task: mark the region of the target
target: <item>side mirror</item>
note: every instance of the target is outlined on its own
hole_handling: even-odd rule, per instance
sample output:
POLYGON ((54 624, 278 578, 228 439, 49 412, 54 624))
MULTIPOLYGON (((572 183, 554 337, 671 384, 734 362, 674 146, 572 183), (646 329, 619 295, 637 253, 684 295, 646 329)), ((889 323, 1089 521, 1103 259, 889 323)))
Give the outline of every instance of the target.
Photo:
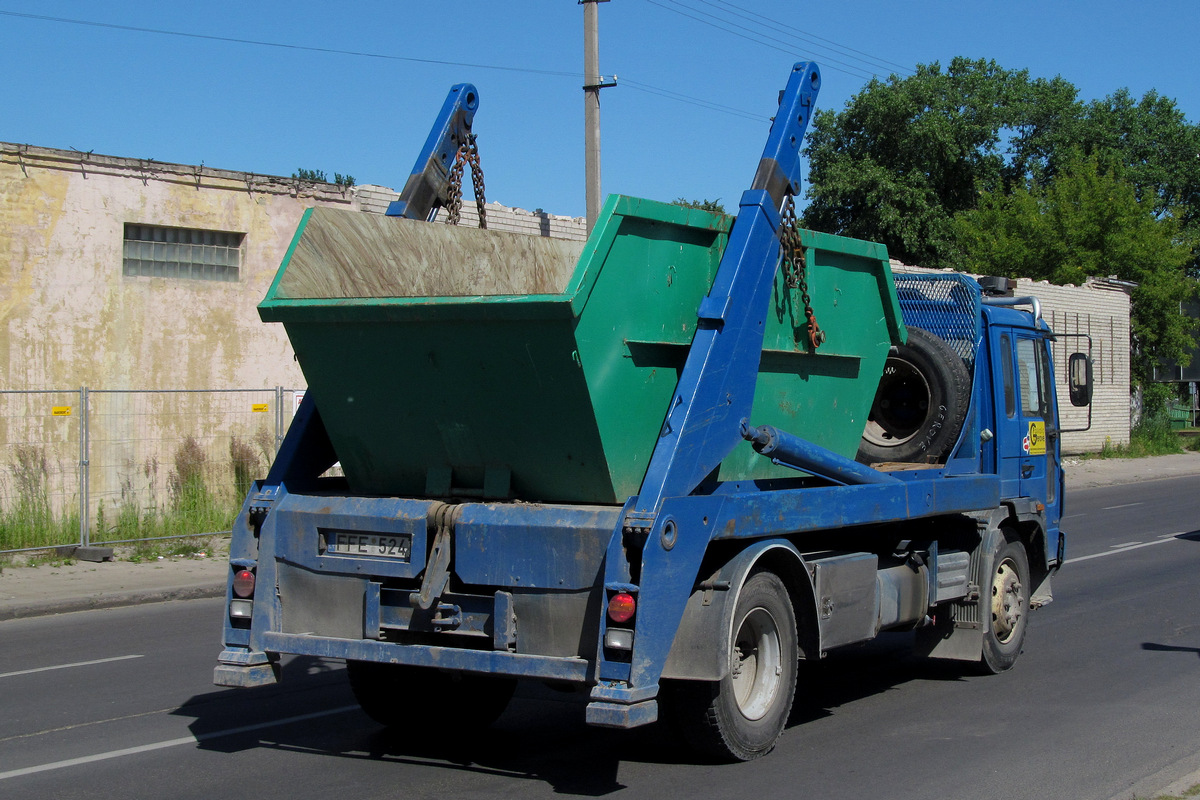
POLYGON ((1074 406, 1081 407, 1091 405, 1093 390, 1093 368, 1091 359, 1085 353, 1075 353, 1070 356, 1068 364, 1068 375, 1070 402, 1074 406))

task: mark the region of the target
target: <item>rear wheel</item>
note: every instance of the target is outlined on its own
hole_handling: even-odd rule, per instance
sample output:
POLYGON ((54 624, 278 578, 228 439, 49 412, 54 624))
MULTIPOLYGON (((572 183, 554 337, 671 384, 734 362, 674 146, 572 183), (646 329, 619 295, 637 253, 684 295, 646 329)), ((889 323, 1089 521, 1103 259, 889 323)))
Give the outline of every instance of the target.
POLYGON ((702 752, 719 758, 748 761, 772 751, 784 728, 794 699, 798 656, 795 614, 786 587, 775 574, 760 571, 752 575, 743 586, 735 611, 732 638, 729 644, 730 673, 718 682, 680 682, 671 686, 664 696, 665 714, 691 745, 702 752))
POLYGON ((1025 636, 1030 608, 1029 599, 1030 573, 1027 553, 1021 541, 1013 531, 1005 529, 992 559, 992 575, 989 590, 981 600, 981 610, 985 625, 982 655, 980 665, 984 672, 999 673, 1011 668, 1020 654, 1025 636))
POLYGON ((516 679, 460 673, 450 673, 404 665, 359 661, 347 661, 347 673, 351 689, 362 710, 377 723, 390 727, 419 725, 424 729, 466 731, 482 729, 492 724, 504 712, 515 690, 516 679))

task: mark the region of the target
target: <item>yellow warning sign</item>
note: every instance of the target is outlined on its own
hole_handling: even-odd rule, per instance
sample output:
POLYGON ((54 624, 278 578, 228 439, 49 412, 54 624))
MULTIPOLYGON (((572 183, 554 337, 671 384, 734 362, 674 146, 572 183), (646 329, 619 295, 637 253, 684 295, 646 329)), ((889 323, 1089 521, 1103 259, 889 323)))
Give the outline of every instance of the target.
POLYGON ((252 412, 259 413, 264 413, 269 411, 270 407, 268 403, 262 403, 258 404, 252 404, 252 412))
POLYGON ((72 406, 54 406, 52 409, 52 415, 56 417, 67 417, 72 415, 72 406))
POLYGON ((1041 420, 1031 420, 1028 424, 1028 451, 1030 455, 1044 455, 1046 451, 1045 421, 1041 420))

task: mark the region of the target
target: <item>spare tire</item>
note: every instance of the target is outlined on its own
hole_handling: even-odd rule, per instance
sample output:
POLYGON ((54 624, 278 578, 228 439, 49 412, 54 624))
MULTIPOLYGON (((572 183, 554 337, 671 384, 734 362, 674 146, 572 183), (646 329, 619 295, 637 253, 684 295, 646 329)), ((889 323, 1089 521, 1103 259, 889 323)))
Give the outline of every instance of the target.
POLYGON ((971 378, 962 359, 944 340, 920 328, 908 327, 908 344, 898 346, 888 357, 860 444, 857 460, 863 463, 896 462, 936 463, 942 461, 956 442, 968 410, 971 378))

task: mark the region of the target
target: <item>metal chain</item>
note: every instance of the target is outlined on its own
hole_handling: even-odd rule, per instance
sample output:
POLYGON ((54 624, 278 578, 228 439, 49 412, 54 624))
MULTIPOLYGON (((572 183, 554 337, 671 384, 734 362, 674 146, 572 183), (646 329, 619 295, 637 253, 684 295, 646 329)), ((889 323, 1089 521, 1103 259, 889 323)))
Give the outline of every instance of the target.
POLYGON ((479 228, 487 229, 484 177, 477 146, 476 135, 470 134, 468 141, 468 153, 466 158, 471 167, 472 180, 479 221, 479 228))
POLYGON ((462 147, 460 146, 450 172, 449 181, 449 201, 447 205, 447 218, 446 223, 450 225, 459 225, 462 201, 462 186, 463 168, 465 161, 462 147))
POLYGON ((810 343, 814 351, 825 341, 825 333, 821 330, 812 307, 806 279, 806 266, 804 249, 800 239, 793 197, 789 192, 786 196, 782 212, 782 221, 780 232, 782 267, 785 279, 785 284, 788 289, 800 288, 810 343))
POLYGON ((486 213, 485 186, 475 135, 470 133, 466 142, 462 143, 458 150, 449 176, 450 198, 447 208, 447 224, 458 225, 461 217, 462 195, 462 183, 464 167, 469 164, 471 168, 471 174, 479 221, 479 228, 487 229, 486 213))

